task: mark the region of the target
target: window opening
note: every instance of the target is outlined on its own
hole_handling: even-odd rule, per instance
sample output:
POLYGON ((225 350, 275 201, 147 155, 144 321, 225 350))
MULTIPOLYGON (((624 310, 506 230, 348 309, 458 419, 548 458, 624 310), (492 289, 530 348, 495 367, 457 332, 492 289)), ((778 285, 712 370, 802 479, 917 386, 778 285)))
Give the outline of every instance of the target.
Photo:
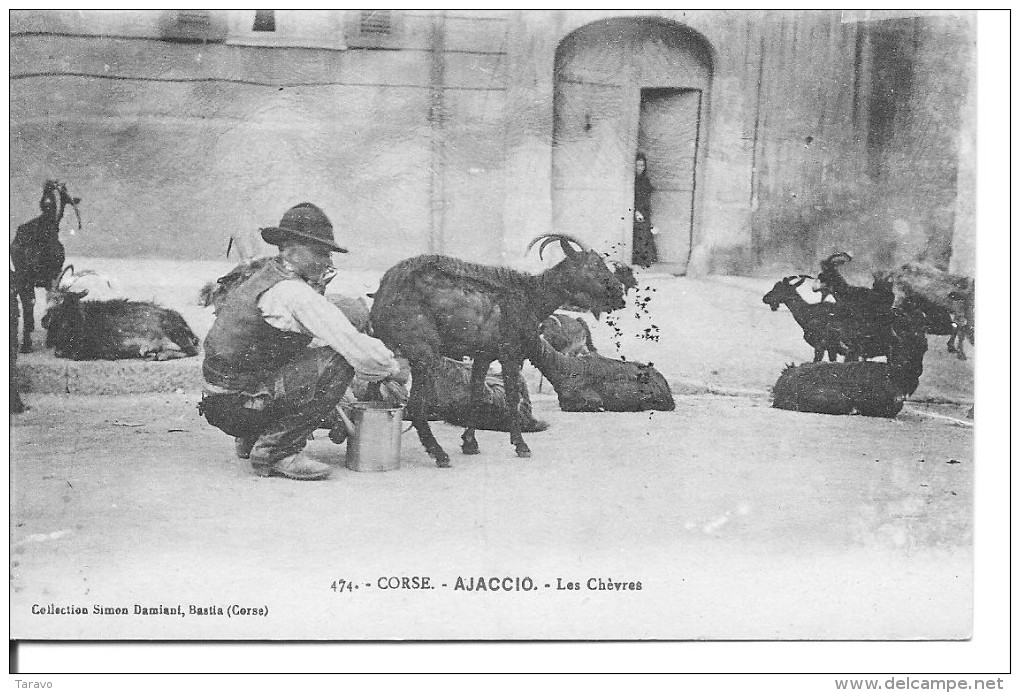
POLYGON ((275 10, 256 10, 252 30, 256 32, 276 32, 275 15, 275 10))

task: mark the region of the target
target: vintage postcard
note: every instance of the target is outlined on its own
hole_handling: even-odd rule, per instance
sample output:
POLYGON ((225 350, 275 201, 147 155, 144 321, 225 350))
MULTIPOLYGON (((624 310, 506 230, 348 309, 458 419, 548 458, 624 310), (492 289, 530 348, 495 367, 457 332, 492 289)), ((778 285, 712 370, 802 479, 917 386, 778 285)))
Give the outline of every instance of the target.
POLYGON ((200 10, 128 11, 26 10, 10 12, 11 445, 10 624, 12 640, 586 641, 699 640, 967 640, 974 634, 975 330, 976 13, 940 11, 200 10))

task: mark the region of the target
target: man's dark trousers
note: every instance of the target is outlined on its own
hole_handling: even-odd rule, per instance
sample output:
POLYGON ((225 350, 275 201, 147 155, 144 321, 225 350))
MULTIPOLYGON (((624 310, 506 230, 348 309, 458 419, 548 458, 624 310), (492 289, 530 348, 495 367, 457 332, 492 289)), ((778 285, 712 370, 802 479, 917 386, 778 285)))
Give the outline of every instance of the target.
POLYGON ((251 454, 252 464, 270 464, 301 451, 305 447, 308 437, 323 421, 335 418, 335 410, 354 376, 354 369, 334 349, 324 347, 306 349, 269 376, 251 393, 207 395, 203 400, 202 409, 209 423, 236 437, 257 439, 251 454))

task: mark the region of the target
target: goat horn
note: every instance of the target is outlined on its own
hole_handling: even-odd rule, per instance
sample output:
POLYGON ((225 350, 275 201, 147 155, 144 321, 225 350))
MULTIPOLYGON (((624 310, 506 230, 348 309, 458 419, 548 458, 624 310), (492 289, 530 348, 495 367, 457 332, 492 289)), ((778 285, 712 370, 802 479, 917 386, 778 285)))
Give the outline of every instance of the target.
POLYGON ((94 270, 83 270, 82 272, 73 274, 73 278, 69 283, 67 288, 70 289, 82 278, 88 276, 97 276, 104 280, 108 287, 112 288, 112 284, 107 276, 105 276, 94 270))
POLYGON ((70 203, 75 212, 78 224, 78 230, 82 230, 81 216, 73 197, 67 193, 66 184, 61 183, 57 186, 60 193, 61 201, 65 203, 70 203))
MULTIPOLYGON (((56 282, 53 286, 58 289, 63 282, 66 275, 70 272, 71 276, 74 277, 74 267, 72 264, 68 264, 61 273, 58 277, 56 282)), ((63 287, 67 288, 70 286, 70 282, 67 287, 63 287)), ((73 278, 72 281, 73 284, 73 278)))
POLYGON ((844 264, 853 260, 851 255, 845 252, 838 252, 829 256, 827 259, 823 260, 821 264, 826 265, 837 265, 844 264), (837 260, 841 260, 841 262, 836 262, 837 260))
POLYGON ((542 257, 543 249, 552 242, 559 241, 563 244, 568 242, 577 245, 581 251, 588 251, 589 249, 587 245, 575 237, 567 234, 557 233, 550 233, 537 236, 530 241, 526 249, 526 254, 538 241, 543 241, 539 249, 539 256, 542 257))

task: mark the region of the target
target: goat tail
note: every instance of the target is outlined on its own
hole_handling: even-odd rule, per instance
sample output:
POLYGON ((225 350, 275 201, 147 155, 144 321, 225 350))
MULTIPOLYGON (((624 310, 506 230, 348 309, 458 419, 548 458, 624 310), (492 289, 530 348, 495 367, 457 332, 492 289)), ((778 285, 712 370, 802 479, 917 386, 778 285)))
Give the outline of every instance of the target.
POLYGON ((234 242, 234 238, 232 234, 228 240, 228 244, 226 252, 226 257, 228 257, 229 258, 232 247, 234 242))

